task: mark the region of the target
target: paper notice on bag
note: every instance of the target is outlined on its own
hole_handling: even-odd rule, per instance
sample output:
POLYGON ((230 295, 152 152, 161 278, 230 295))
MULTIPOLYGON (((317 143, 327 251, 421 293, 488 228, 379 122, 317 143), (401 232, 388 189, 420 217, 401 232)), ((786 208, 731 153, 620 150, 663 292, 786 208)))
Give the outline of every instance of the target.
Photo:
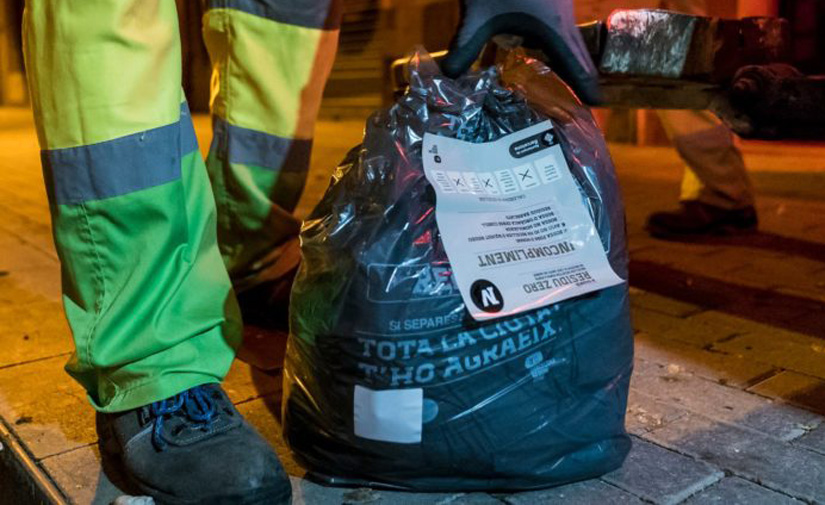
POLYGON ((455 279, 467 308, 475 319, 482 320, 506 316, 537 308, 624 282, 611 268, 595 226, 565 159, 555 131, 549 120, 492 142, 479 144, 428 134, 423 138, 423 157, 426 176, 436 191, 436 219, 455 279))

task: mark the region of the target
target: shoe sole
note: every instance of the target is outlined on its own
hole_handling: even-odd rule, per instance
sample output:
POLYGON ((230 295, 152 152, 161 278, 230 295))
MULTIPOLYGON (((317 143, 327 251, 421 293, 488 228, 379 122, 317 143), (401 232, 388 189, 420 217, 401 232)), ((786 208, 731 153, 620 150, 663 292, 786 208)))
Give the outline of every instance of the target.
POLYGON ((157 505, 195 505, 199 504, 210 505, 287 505, 291 503, 292 493, 290 488, 261 488, 250 493, 225 495, 186 500, 169 495, 142 484, 134 479, 130 480, 146 495, 152 497, 157 505))
POLYGON ((717 237, 744 236, 756 233, 758 230, 756 225, 749 227, 740 227, 732 225, 720 225, 701 232, 691 233, 680 233, 655 227, 647 226, 645 228, 652 237, 664 240, 675 240, 687 242, 694 241, 698 241, 710 237, 717 237))

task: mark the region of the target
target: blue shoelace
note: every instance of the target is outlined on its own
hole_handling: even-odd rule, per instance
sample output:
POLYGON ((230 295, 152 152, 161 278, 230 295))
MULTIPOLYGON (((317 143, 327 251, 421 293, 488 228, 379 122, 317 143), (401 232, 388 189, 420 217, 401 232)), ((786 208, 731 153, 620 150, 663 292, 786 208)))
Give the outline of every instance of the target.
POLYGON ((197 386, 175 396, 171 398, 156 402, 151 405, 151 412, 154 418, 152 441, 156 448, 161 451, 165 449, 168 444, 163 438, 162 434, 165 418, 181 411, 187 420, 193 423, 207 425, 213 418, 217 410, 214 400, 209 396, 209 392, 201 386, 197 386))

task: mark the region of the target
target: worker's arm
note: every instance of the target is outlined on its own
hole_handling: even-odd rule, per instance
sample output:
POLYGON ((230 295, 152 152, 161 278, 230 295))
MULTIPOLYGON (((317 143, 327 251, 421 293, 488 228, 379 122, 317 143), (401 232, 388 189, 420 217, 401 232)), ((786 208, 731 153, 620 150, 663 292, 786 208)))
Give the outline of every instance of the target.
POLYGON ((572 0, 462 0, 462 23, 451 44, 449 54, 441 66, 447 75, 454 77, 466 71, 477 57, 487 41, 495 35, 505 33, 524 37, 526 45, 539 48, 547 55, 555 71, 574 89, 583 101, 593 104, 599 102, 600 95, 598 85, 597 72, 588 54, 576 24, 573 12, 572 0))

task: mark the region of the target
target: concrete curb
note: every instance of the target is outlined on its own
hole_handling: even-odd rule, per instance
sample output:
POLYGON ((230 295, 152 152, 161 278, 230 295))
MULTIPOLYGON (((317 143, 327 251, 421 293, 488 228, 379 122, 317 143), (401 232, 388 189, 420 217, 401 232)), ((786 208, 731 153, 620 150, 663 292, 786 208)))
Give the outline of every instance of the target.
POLYGON ((2 418, 0 418, 0 503, 64 505, 69 503, 51 480, 34 460, 2 418))

